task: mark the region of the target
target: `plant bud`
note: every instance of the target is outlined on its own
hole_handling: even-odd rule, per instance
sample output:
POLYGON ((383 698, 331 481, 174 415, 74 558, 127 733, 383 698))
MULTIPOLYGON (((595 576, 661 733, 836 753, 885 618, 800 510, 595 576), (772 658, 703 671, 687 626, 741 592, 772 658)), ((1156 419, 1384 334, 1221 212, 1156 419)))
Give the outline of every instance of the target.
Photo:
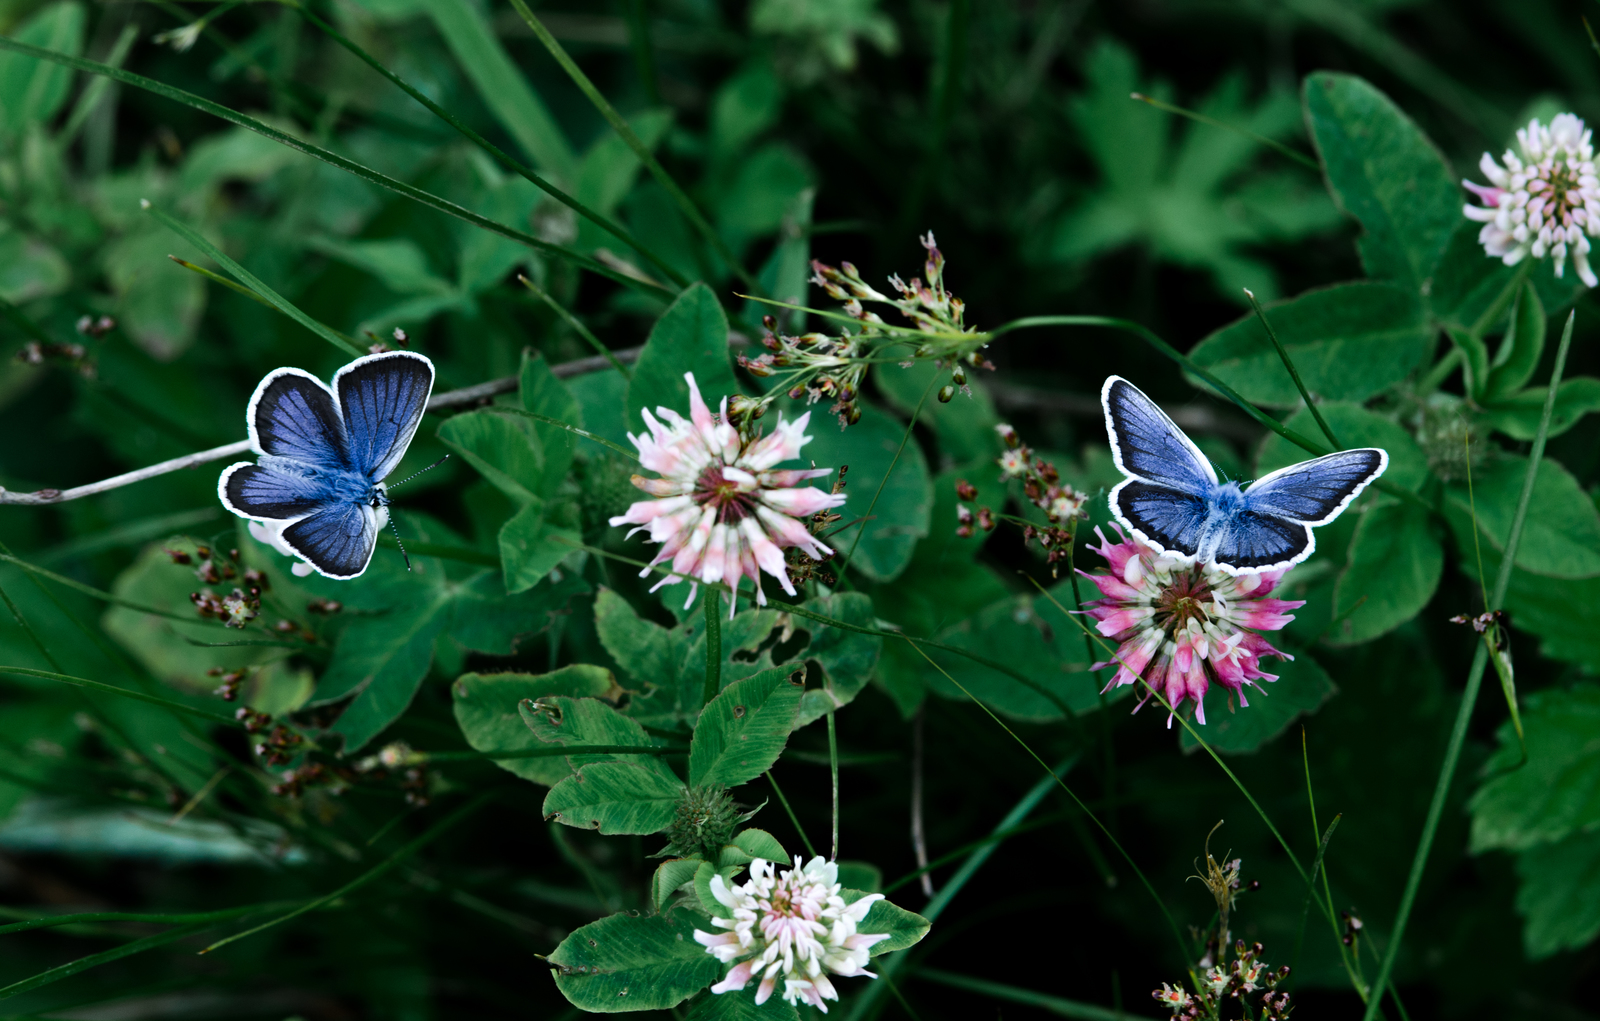
POLYGON ((938 391, 937 398, 942 403, 949 403, 956 391, 955 385, 947 384, 938 391))

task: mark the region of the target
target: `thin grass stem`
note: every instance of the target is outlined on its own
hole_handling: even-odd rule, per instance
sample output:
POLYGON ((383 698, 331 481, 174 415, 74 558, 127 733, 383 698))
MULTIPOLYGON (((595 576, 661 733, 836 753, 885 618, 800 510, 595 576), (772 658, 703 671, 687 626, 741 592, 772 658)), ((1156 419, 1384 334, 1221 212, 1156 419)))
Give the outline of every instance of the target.
POLYGON ((721 690, 721 617, 722 595, 719 589, 708 586, 703 597, 705 624, 705 670, 702 694, 702 707, 709 704, 721 690))
POLYGON ((1273 328, 1262 305, 1252 291, 1245 287, 1244 292, 1308 409, 1325 436, 1336 450, 1344 449, 1344 445, 1339 439, 1327 422, 1305 385, 1288 352, 1273 328))
POLYGON ((325 22, 303 4, 287 0, 308 22, 398 87, 416 101, 487 153, 503 166, 527 180, 559 202, 612 235, 637 252, 681 288, 689 284, 685 278, 613 220, 588 206, 546 179, 530 167, 509 155, 378 61, 357 44, 325 22))
POLYGON ((769 769, 764 774, 780 803, 784 809, 807 851, 808 857, 816 858, 816 851, 784 793, 769 769))
POLYGON ((670 290, 638 280, 580 252, 546 241, 534 235, 498 223, 453 202, 372 169, 212 101, 143 76, 91 60, 71 56, 0 36, 0 51, 14 52, 127 84, 212 115, 256 133, 403 196, 548 255, 562 259, 629 287, 643 290, 669 300, 675 296, 670 290))
POLYGON ((601 356, 607 359, 618 372, 626 379, 631 380, 631 372, 608 347, 603 344, 583 322, 525 275, 519 273, 517 279, 528 290, 545 303, 601 356))
POLYGON ((834 709, 830 708, 827 714, 827 732, 828 736, 832 802, 832 846, 829 860, 837 862, 839 851, 840 808, 839 763, 834 709))
POLYGON ((347 354, 358 357, 367 353, 343 335, 309 316, 220 250, 201 234, 143 198, 141 205, 152 217, 228 270, 239 282, 257 293, 280 311, 347 354))
MULTIPOLYGON (((1488 658, 1488 647, 1479 642, 1474 656, 1408 878, 1398 908, 1388 947, 1383 957, 1375 984, 1378 989, 1385 988, 1400 948, 1454 775, 1488 658)), ((1487 611, 1500 609, 1508 590, 1539 466, 1542 461, 1558 389, 1563 375, 1575 321, 1575 311, 1569 314, 1556 355, 1541 419, 1529 455, 1529 463, 1487 611)), ((1372 997, 1368 1003, 1362 1021, 1374 1021, 1381 997, 1372 997)), ((1475 519, 1473 529, 1481 527, 1475 519)))
POLYGON ((834 572, 842 579, 845 570, 852 561, 867 529, 875 508, 912 434, 927 399, 939 377, 935 376, 927 385, 905 428, 899 445, 875 492, 874 496, 861 520, 861 525, 856 534, 849 552, 837 566, 834 572))
POLYGON ((616 133, 633 151, 639 160, 673 200, 679 209, 735 275, 751 290, 759 292, 763 289, 752 275, 740 264, 721 237, 703 215, 693 201, 664 169, 650 150, 565 50, 523 0, 511 0, 512 5, 551 55, 601 114, 616 133))
POLYGON ((482 794, 456 809, 421 835, 409 842, 380 864, 357 878, 326 895, 307 902, 280 916, 207 946, 199 953, 207 954, 233 942, 240 940, 319 908, 348 895, 380 877, 486 805, 497 795, 498 791, 490 791, 482 794))

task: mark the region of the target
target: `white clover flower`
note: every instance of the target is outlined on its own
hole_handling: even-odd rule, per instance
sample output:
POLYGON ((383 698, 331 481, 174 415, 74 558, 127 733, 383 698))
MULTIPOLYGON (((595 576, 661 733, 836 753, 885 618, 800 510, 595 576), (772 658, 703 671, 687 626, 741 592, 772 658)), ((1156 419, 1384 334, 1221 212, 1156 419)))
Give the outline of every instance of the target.
POLYGON ((840 895, 836 865, 817 855, 803 866, 796 855, 793 867, 777 877, 773 863, 757 858, 750 865, 748 882, 730 887, 718 874, 709 881, 713 897, 730 911, 732 918, 712 917, 713 924, 728 931, 712 934, 695 929, 694 938, 722 963, 735 965, 723 980, 709 988, 713 994, 742 990, 754 977, 760 981, 753 1001, 759 1006, 769 999, 781 977, 783 983, 782 998, 794 1004, 802 1000, 826 1013, 825 999, 839 1000, 828 975, 877 977, 864 969, 870 958, 870 948, 890 934, 860 934, 856 928, 882 894, 871 894, 847 905, 840 895))
POLYGON ((1503 166, 1485 152, 1479 167, 1492 184, 1488 187, 1464 180, 1462 184, 1480 198, 1482 206, 1464 205, 1463 213, 1470 219, 1484 224, 1478 237, 1488 256, 1499 257, 1508 267, 1531 255, 1534 259, 1552 258, 1555 277, 1562 277, 1569 254, 1581 278, 1590 288, 1600 284, 1587 259, 1591 248, 1588 237, 1600 236, 1600 179, 1596 175, 1590 129, 1574 114, 1562 113, 1553 118, 1548 128, 1536 119, 1517 132, 1519 155, 1508 149, 1502 158, 1503 166))
MULTIPOLYGON (((795 546, 817 561, 833 553, 797 519, 843 504, 845 497, 799 483, 829 474, 831 469, 773 470, 778 463, 799 457, 802 446, 812 439, 805 434, 809 412, 790 422, 780 420, 772 433, 745 440, 728 421, 727 398, 723 398, 720 416, 714 417, 702 398, 692 373, 685 374, 691 394, 689 420, 668 408, 656 408, 663 423, 645 409, 642 413, 650 435, 628 436, 639 452, 641 465, 662 475, 658 480, 632 475, 632 484, 656 498, 633 503, 625 514, 610 518, 610 525, 633 524, 663 546, 641 575, 670 558, 674 574, 661 579, 650 591, 686 578, 692 579, 688 603, 693 601, 699 583, 726 582, 736 594, 741 577, 750 576, 760 605, 767 603, 760 581, 761 570, 778 579, 786 594, 796 594, 786 570, 782 548, 795 546)), ((731 618, 736 600, 729 601, 731 618)))

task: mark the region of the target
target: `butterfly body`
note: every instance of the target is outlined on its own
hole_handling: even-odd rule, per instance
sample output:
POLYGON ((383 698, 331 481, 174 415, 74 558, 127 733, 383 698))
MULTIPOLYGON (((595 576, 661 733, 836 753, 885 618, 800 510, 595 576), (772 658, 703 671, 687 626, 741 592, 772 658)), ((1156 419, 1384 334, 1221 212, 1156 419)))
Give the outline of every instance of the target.
POLYGON ((1231 574, 1285 569, 1308 558, 1316 547, 1312 528, 1334 520, 1387 466, 1387 452, 1374 447, 1341 451, 1275 471, 1242 488, 1235 480, 1220 481, 1207 458, 1159 407, 1128 381, 1112 375, 1102 387, 1102 402, 1115 465, 1127 478, 1110 491, 1109 502, 1112 515, 1142 542, 1178 560, 1213 565, 1231 574))
POLYGON ((256 463, 237 463, 224 470, 219 480, 219 499, 234 514, 263 523, 260 538, 301 559, 311 570, 341 580, 361 575, 370 561, 378 532, 388 522, 390 500, 384 480, 402 459, 425 410, 435 376, 431 361, 420 354, 401 351, 363 357, 338 370, 331 387, 299 369, 285 368, 272 371, 258 386, 246 412, 252 448, 261 456, 256 463))

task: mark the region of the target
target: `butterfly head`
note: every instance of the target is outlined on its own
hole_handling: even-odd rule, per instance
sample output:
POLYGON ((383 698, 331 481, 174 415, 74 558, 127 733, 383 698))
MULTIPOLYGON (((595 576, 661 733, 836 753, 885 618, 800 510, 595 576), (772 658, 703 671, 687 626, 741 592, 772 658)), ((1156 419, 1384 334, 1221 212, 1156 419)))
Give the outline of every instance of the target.
POLYGON ((391 501, 387 491, 387 487, 383 482, 372 484, 361 501, 374 510, 378 510, 388 507, 391 501))

